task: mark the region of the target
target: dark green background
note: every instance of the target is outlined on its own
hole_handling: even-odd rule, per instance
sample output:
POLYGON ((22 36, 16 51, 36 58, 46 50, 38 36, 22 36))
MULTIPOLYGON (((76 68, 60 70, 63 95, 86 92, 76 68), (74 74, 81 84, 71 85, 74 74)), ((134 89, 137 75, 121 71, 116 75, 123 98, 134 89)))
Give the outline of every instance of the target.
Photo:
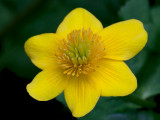
MULTIPOLYGON (((62 20, 71 10, 78 7, 82 7, 88 10, 96 16, 102 23, 104 27, 120 21, 134 18, 143 22, 149 36, 147 44, 143 50, 136 56, 132 59, 126 62, 138 79, 138 88, 134 93, 126 97, 109 97, 107 98, 101 97, 93 111, 78 120, 160 120, 160 72, 160 0, 0 0, 0 80, 6 82, 7 89, 12 88, 11 90, 15 96, 9 99, 9 103, 16 105, 21 103, 24 108, 29 107, 30 110, 23 113, 27 116, 35 110, 41 113, 48 112, 45 116, 50 116, 54 120, 75 120, 79 118, 72 118, 70 111, 66 105, 63 94, 52 100, 47 102, 39 102, 31 98, 26 91, 26 86, 40 70, 34 66, 24 52, 24 43, 29 37, 43 33, 54 33, 62 20), (153 107, 156 102, 157 106, 153 107)), ((39 117, 44 114, 38 114, 39 117)))

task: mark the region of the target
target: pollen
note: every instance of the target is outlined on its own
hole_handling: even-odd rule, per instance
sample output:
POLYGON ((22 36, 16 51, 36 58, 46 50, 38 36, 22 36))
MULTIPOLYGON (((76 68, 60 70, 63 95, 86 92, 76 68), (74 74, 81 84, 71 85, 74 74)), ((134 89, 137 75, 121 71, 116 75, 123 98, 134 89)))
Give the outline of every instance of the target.
POLYGON ((105 49, 100 41, 101 37, 94 33, 89 29, 85 30, 86 29, 82 29, 80 30, 74 30, 70 33, 68 34, 66 39, 63 39, 56 52, 57 62, 59 65, 64 71, 63 73, 69 75, 75 76, 77 77, 81 74, 87 74, 95 70, 97 66, 97 64, 103 57, 105 55, 104 52, 105 49))

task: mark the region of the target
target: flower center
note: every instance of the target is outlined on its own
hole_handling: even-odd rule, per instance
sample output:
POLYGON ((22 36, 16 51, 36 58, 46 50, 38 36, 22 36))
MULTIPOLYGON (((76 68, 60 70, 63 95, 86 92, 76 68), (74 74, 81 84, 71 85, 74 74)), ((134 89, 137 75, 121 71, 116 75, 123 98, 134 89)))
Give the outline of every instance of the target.
POLYGON ((87 74, 92 71, 94 71, 97 66, 98 61, 104 56, 104 51, 105 49, 100 42, 100 36, 99 36, 91 31, 90 29, 86 30, 82 29, 83 30, 74 30, 70 33, 68 35, 66 41, 64 38, 61 44, 56 53, 57 61, 61 68, 62 67, 64 70, 64 74, 75 76, 77 76, 77 77, 81 74, 87 74))

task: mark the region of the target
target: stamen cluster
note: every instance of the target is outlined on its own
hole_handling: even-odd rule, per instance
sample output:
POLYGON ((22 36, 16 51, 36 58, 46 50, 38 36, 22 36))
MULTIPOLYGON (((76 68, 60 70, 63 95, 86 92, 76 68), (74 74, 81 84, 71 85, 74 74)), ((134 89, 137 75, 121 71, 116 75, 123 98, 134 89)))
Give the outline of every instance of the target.
POLYGON ((57 61, 61 68, 62 67, 64 70, 64 74, 75 76, 77 76, 77 77, 81 74, 87 74, 92 71, 94 71, 97 65, 97 63, 104 55, 104 51, 105 49, 100 42, 100 36, 99 36, 91 31, 90 29, 86 30, 82 29, 83 30, 74 30, 70 33, 68 34, 67 39, 63 39, 61 44, 56 53, 57 61))

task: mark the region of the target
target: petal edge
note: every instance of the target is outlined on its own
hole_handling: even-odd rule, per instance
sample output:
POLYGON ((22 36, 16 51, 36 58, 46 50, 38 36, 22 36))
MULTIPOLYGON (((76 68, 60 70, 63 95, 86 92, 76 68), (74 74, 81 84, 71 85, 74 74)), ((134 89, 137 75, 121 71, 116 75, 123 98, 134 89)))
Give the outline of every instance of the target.
POLYGON ((132 20, 128 20, 116 23, 105 28, 99 34, 101 37, 103 43, 104 43, 106 54, 105 58, 113 59, 118 60, 127 60, 135 56, 140 51, 143 49, 147 41, 148 35, 146 31, 143 26, 142 22, 138 21, 140 20, 130 19, 132 20))
POLYGON ((57 49, 57 45, 59 40, 61 40, 61 37, 53 33, 46 33, 38 35, 37 35, 30 38, 25 42, 25 47, 24 45, 25 51, 31 60, 33 64, 35 64, 38 68, 42 69, 51 68, 55 66, 56 66, 55 53, 55 52, 57 49))
POLYGON ((29 93, 29 95, 33 97, 35 99, 39 101, 46 101, 50 100, 54 98, 62 92, 63 92, 63 91, 66 86, 68 82, 68 79, 64 79, 67 77, 65 76, 64 75, 64 74, 59 71, 52 71, 54 70, 50 71, 47 70, 43 71, 36 75, 32 82, 28 84, 26 88, 28 93, 29 93))
POLYGON ((90 28, 94 33, 98 32, 103 29, 103 27, 101 23, 93 14, 86 10, 82 8, 77 8, 73 10, 64 18, 64 19, 58 27, 56 33, 59 34, 65 38, 67 37, 67 33, 68 34, 74 30, 78 30, 83 28, 84 29, 88 29, 90 28))
POLYGON ((100 86, 102 91, 101 96, 125 96, 130 94, 135 91, 135 90, 137 87, 137 80, 133 73, 131 71, 128 67, 123 61, 107 60, 106 59, 100 62, 99 66, 96 71, 91 74, 92 79, 99 81, 100 86))
POLYGON ((85 115, 91 111, 95 106, 100 96, 100 89, 98 85, 97 85, 95 81, 91 80, 86 76, 84 77, 71 79, 68 84, 65 90, 64 91, 65 98, 68 106, 71 111, 73 116, 76 117, 81 117, 85 115))

